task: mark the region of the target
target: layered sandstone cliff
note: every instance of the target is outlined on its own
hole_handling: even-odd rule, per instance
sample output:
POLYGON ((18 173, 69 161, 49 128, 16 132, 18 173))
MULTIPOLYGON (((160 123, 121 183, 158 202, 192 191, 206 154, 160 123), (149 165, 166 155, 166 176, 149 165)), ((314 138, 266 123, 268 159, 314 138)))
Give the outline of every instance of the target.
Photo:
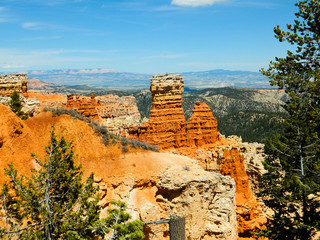
POLYGON ((9 96, 15 91, 20 94, 27 94, 27 85, 28 81, 27 74, 12 74, 8 75, 0 75, 0 96, 9 96))
POLYGON ((184 81, 182 75, 170 74, 165 75, 155 75, 150 80, 150 90, 152 94, 152 106, 149 121, 144 123, 138 128, 133 128, 129 129, 129 134, 133 137, 138 138, 154 145, 158 145, 161 149, 176 148, 194 146, 199 146, 216 142, 219 138, 219 134, 217 131, 217 122, 207 104, 198 102, 194 108, 192 117, 187 122, 185 119, 182 107, 182 94, 184 90, 184 81))
POLYGON ((192 116, 188 120, 185 125, 186 130, 187 134, 187 146, 203 146, 201 145, 216 143, 219 139, 220 135, 217 130, 217 121, 208 105, 205 103, 201 103, 197 101, 194 107, 192 116))

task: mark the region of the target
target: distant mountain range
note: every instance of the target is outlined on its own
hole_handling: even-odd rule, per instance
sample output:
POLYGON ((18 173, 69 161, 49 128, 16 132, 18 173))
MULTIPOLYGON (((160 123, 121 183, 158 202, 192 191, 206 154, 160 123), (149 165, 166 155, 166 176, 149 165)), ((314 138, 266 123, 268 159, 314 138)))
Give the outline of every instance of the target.
MULTIPOLYGON (((112 69, 69 69, 67 70, 33 71, 27 72, 29 78, 35 78, 45 82, 48 82, 61 85, 88 85, 96 87, 105 87, 115 89, 133 90, 138 89, 149 88, 149 80, 153 74, 144 74, 124 72, 118 72, 112 69)), ((219 70, 215 70, 196 72, 187 72, 179 73, 184 77, 186 89, 197 89, 212 88, 232 86, 235 87, 262 88, 270 88, 269 82, 267 78, 258 72, 240 71, 219 70)))

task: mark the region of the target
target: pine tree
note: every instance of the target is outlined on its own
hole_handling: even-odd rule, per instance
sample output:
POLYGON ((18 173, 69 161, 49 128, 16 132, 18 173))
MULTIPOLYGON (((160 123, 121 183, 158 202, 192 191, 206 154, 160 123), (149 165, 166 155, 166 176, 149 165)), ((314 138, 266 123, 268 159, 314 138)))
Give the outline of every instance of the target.
POLYGON ((28 116, 24 114, 25 113, 21 111, 22 107, 19 94, 15 91, 10 95, 11 100, 9 102, 9 106, 14 113, 23 120, 25 120, 29 117, 28 116))
POLYGON ((76 165, 74 161, 75 157, 70 143, 66 142, 63 137, 58 141, 52 128, 51 135, 51 140, 46 149, 47 154, 43 162, 34 155, 36 161, 40 168, 39 170, 32 170, 32 176, 29 178, 22 176, 18 176, 17 170, 13 168, 12 164, 4 171, 11 181, 3 186, 0 199, 2 220, 0 236, 7 239, 46 239, 50 240, 59 239, 93 239, 95 235, 93 229, 100 223, 99 216, 100 209, 98 204, 99 198, 97 194, 98 188, 93 185, 93 174, 82 184, 82 171, 81 166, 76 165))
POLYGON ((264 164, 267 171, 263 176, 261 182, 261 191, 259 195, 263 198, 265 203, 274 213, 272 217, 268 219, 266 229, 258 234, 273 239, 311 239, 315 232, 320 230, 320 141, 319 137, 320 123, 320 44, 320 4, 318 0, 304 0, 295 4, 300 10, 295 14, 297 18, 292 25, 287 24, 288 31, 282 31, 278 25, 274 30, 276 38, 282 42, 286 41, 297 47, 295 52, 288 51, 286 58, 276 58, 276 62, 271 62, 268 70, 261 69, 262 73, 271 79, 271 84, 285 90, 289 97, 284 107, 288 114, 284 123, 284 132, 275 136, 266 143, 266 151, 267 157, 264 164))
POLYGON ((139 220, 129 221, 131 217, 130 214, 126 213, 126 203, 119 201, 111 201, 113 208, 108 209, 109 215, 107 218, 103 219, 99 228, 99 232, 102 232, 105 237, 110 240, 116 239, 123 240, 139 240, 145 237, 143 230, 144 222, 139 220))

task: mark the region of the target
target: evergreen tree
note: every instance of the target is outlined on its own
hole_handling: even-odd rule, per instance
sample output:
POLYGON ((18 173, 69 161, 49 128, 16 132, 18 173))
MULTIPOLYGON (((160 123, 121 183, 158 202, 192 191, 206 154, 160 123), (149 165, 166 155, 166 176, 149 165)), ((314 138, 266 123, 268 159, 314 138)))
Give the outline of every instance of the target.
POLYGON ((273 239, 311 239, 315 232, 320 230, 320 154, 320 142, 319 138, 320 122, 320 51, 320 5, 319 0, 306 0, 295 3, 300 10, 295 14, 297 18, 292 25, 287 24, 288 31, 282 31, 278 25, 274 30, 276 38, 282 42, 286 41, 297 47, 295 52, 288 51, 286 58, 276 58, 276 62, 271 62, 268 70, 261 69, 262 73, 271 79, 271 84, 285 90, 289 97, 284 107, 288 113, 284 123, 284 132, 275 136, 266 143, 266 151, 267 157, 264 164, 267 171, 262 178, 260 195, 264 200, 266 206, 273 210, 274 214, 268 220, 266 229, 258 234, 273 239))
POLYGON ((102 233, 107 239, 111 240, 115 239, 124 240, 139 240, 145 237, 143 230, 144 223, 140 220, 128 221, 131 217, 128 213, 125 212, 126 208, 126 203, 119 201, 110 201, 114 208, 108 209, 109 215, 107 218, 103 219, 100 226, 98 226, 98 232, 102 233))
POLYGON ((9 102, 9 106, 14 113, 23 120, 25 120, 29 117, 28 116, 24 114, 25 113, 21 111, 22 107, 19 94, 15 91, 10 95, 11 100, 9 102))
POLYGON ((45 239, 49 240, 60 239, 93 239, 96 234, 92 231, 99 223, 99 213, 100 209, 98 205, 99 197, 97 194, 98 188, 93 185, 93 173, 86 181, 84 185, 81 181, 82 177, 81 166, 76 165, 74 161, 75 157, 71 147, 71 143, 68 143, 62 138, 58 141, 52 128, 51 133, 51 140, 46 149, 47 154, 43 162, 34 155, 33 155, 40 168, 39 170, 32 170, 32 176, 29 178, 22 176, 18 176, 17 170, 13 168, 12 164, 4 171, 10 180, 2 189, 0 202, 1 204, 1 213, 3 221, 0 236, 7 239, 45 239))

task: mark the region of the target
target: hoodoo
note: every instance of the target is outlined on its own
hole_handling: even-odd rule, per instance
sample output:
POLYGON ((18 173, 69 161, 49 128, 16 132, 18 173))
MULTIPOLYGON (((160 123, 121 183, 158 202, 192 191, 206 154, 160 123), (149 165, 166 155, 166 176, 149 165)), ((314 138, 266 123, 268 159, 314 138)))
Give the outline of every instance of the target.
POLYGON ((184 90, 184 81, 182 76, 177 74, 167 74, 165 75, 155 75, 150 80, 150 90, 152 94, 152 107, 149 120, 138 128, 132 128, 129 130, 129 134, 134 137, 154 145, 158 145, 162 149, 175 148, 191 146, 199 146, 210 143, 216 142, 219 138, 219 134, 217 131, 217 120, 216 120, 207 104, 203 103, 197 102, 190 119, 186 122, 183 111, 182 104, 182 94, 184 90))

